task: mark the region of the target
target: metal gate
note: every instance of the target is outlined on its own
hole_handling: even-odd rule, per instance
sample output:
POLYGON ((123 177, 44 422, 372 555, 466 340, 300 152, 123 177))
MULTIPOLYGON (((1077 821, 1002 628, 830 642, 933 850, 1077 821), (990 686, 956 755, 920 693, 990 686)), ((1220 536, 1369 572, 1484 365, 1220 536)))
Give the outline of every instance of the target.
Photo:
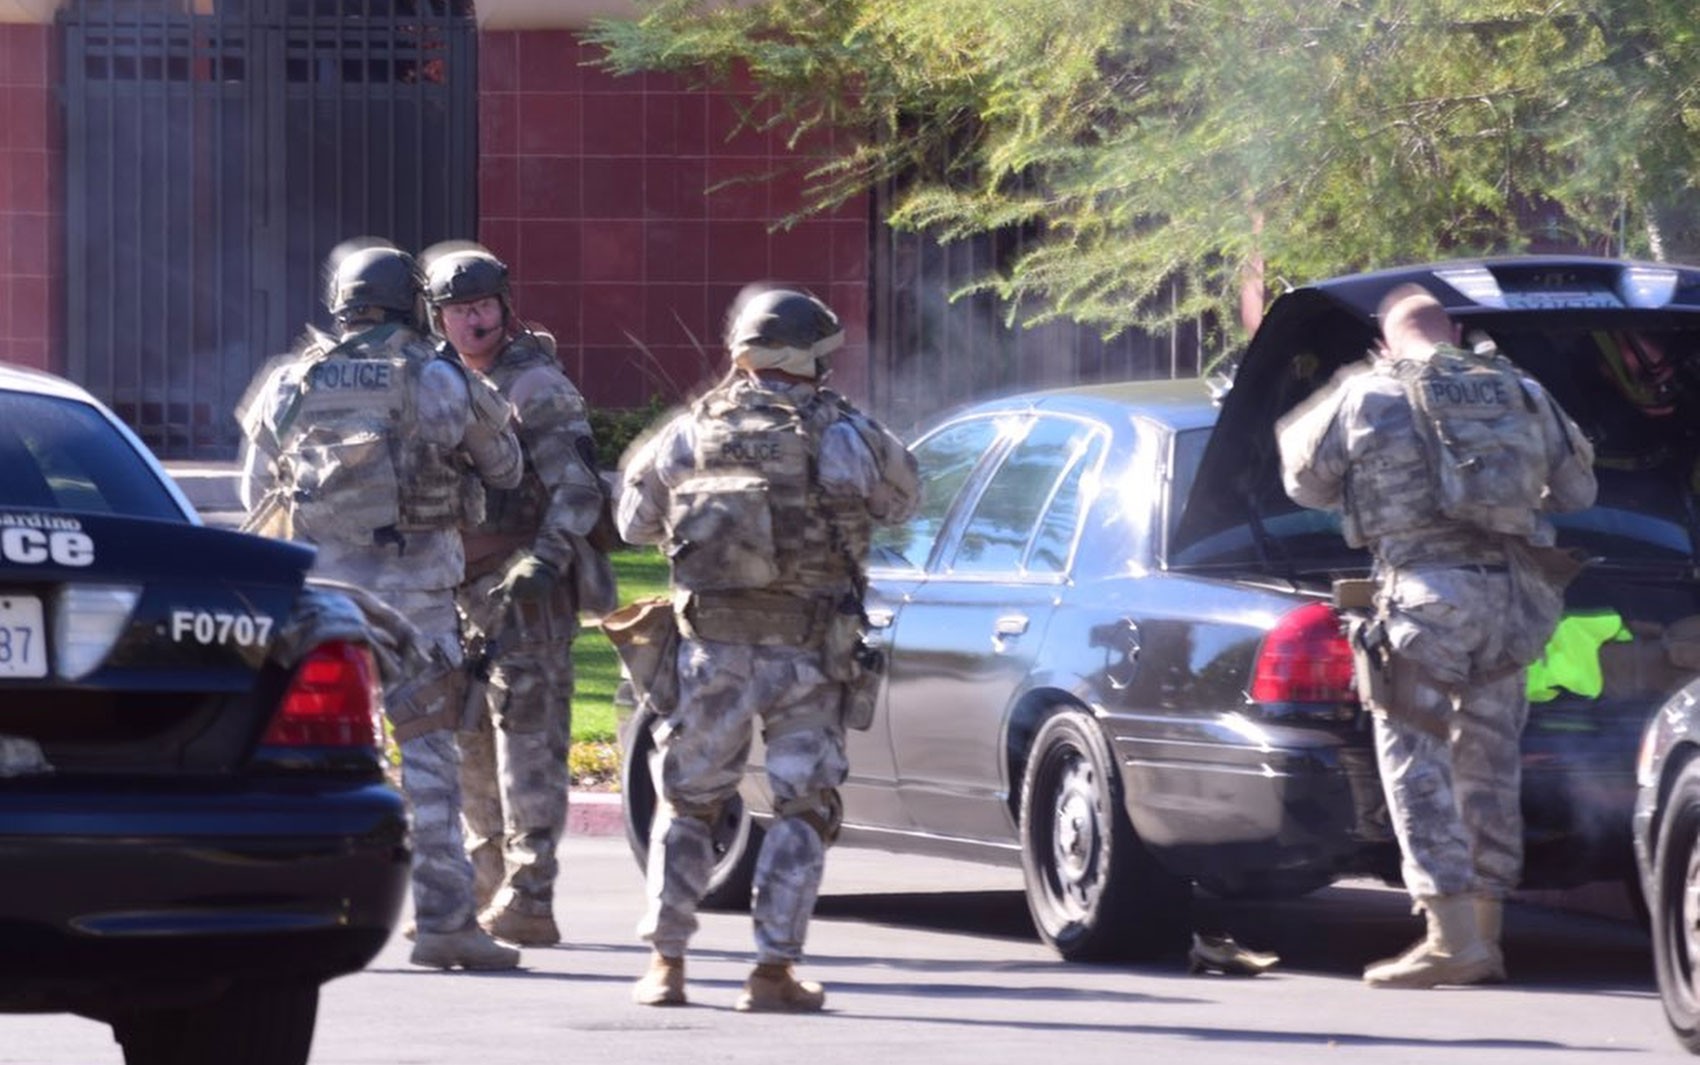
POLYGON ((66 277, 69 374, 107 402, 162 456, 224 458, 236 453, 237 427, 231 414, 257 368, 292 344, 310 320, 326 325, 319 303, 321 260, 338 242, 372 233, 414 250, 440 239, 474 235, 476 219, 476 33, 469 0, 74 0, 61 12, 66 128, 66 277))

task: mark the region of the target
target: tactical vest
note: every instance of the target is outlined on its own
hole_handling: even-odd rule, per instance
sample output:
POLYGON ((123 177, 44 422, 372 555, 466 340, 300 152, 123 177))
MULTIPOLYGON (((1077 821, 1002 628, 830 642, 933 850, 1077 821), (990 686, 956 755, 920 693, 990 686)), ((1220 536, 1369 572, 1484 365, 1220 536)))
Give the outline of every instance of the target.
POLYGON ((419 429, 416 399, 420 376, 431 356, 408 332, 382 326, 333 347, 308 350, 296 393, 281 414, 278 427, 280 479, 296 533, 314 542, 336 541, 357 545, 380 543, 408 532, 457 527, 462 511, 460 475, 441 449, 424 441, 419 429))
MULTIPOLYGON (((537 532, 550 505, 551 492, 537 471, 536 456, 526 452, 522 480, 512 489, 484 488, 484 517, 477 525, 480 532, 531 536, 537 532)), ((515 382, 528 371, 542 365, 557 365, 555 356, 530 335, 520 335, 507 345, 486 375, 504 396, 510 396, 515 382)))
POLYGON ((695 414, 697 443, 693 473, 672 489, 668 516, 669 554, 675 586, 695 592, 771 591, 803 596, 837 592, 855 587, 871 534, 871 523, 859 499, 835 499, 820 490, 816 468, 820 437, 848 408, 832 393, 818 392, 799 407, 785 398, 740 381, 710 393, 697 403, 695 414))
POLYGON ((1496 352, 1476 353, 1442 345, 1428 360, 1400 360, 1394 367, 1415 412, 1415 423, 1429 464, 1437 508, 1446 518, 1492 533, 1530 538, 1537 531, 1545 486, 1547 464, 1540 409, 1511 362, 1496 352))

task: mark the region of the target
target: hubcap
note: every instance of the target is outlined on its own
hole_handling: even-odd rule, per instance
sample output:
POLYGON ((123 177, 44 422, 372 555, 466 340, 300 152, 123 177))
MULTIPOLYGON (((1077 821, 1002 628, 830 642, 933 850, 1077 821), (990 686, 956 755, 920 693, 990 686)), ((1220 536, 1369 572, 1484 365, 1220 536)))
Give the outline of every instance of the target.
POLYGON ((1100 835, 1097 813, 1097 790, 1095 777, 1089 764, 1076 757, 1063 771, 1059 779, 1053 815, 1052 856, 1057 875, 1060 900, 1085 908, 1097 877, 1096 866, 1100 835))

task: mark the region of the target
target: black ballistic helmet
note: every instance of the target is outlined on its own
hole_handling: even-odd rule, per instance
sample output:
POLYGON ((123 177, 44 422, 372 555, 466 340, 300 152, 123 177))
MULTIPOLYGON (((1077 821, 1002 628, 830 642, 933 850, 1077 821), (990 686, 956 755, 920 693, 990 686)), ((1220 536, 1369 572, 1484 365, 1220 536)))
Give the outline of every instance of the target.
POLYGON ((488 297, 498 297, 507 306, 509 291, 508 266, 481 245, 468 241, 447 241, 431 246, 422 255, 425 278, 425 297, 434 308, 446 304, 472 301, 488 297))
POLYGON ((747 346, 809 350, 821 342, 842 333, 842 327, 836 315, 819 299, 801 292, 785 289, 768 289, 747 297, 736 306, 727 338, 728 347, 732 350, 747 346))
POLYGON ((332 315, 339 318, 359 308, 378 308, 411 316, 417 312, 420 286, 417 266, 413 257, 382 238, 363 237, 344 242, 332 251, 325 261, 325 305, 332 315))

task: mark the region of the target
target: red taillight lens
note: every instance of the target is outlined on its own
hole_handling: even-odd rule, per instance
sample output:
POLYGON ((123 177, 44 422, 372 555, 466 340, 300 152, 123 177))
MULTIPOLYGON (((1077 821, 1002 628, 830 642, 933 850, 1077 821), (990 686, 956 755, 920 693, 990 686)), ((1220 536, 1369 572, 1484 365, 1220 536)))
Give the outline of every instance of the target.
POLYGON ((367 647, 342 641, 333 641, 320 645, 307 655, 297 667, 279 707, 262 741, 264 745, 289 746, 375 747, 380 743, 376 715, 381 699, 376 666, 367 647))
POLYGON ((1284 615, 1263 640, 1254 668, 1249 697, 1259 703, 1356 701, 1353 664, 1350 647, 1342 631, 1342 623, 1336 611, 1327 603, 1313 602, 1284 615))

